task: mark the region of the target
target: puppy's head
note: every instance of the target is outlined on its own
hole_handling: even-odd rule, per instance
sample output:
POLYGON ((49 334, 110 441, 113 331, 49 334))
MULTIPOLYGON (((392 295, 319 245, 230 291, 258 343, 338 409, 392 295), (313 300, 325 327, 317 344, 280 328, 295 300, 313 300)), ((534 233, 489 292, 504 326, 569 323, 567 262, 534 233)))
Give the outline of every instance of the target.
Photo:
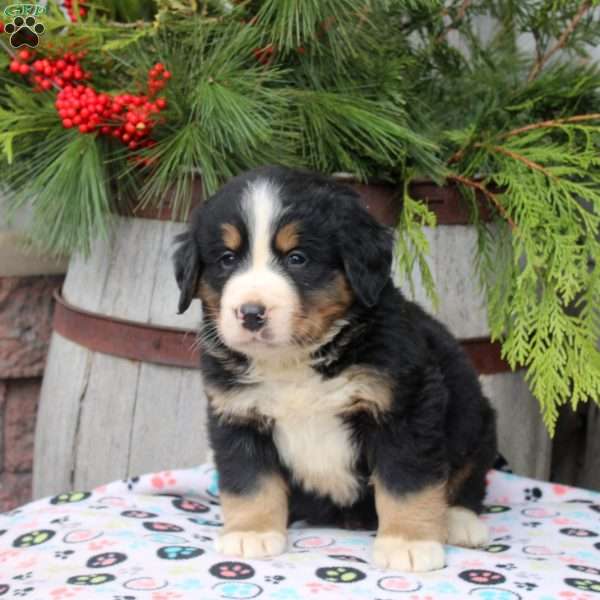
POLYGON ((356 194, 349 188, 316 174, 277 167, 268 167, 249 172, 232 180, 194 212, 189 230, 178 238, 179 246, 174 257, 176 277, 180 289, 179 312, 185 312, 194 297, 201 297, 206 318, 212 320, 221 339, 231 349, 249 356, 282 355, 304 348, 312 348, 326 342, 355 302, 370 307, 374 306, 390 276, 392 245, 391 233, 380 225, 360 206, 356 194))

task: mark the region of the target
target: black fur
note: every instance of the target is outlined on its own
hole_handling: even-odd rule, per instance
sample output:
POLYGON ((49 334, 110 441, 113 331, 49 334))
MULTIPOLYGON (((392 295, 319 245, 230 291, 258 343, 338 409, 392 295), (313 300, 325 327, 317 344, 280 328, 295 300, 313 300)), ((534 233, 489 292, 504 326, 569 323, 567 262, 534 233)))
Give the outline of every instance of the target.
MULTIPOLYGON (((209 411, 209 431, 222 489, 234 494, 251 493, 261 473, 281 473, 290 485, 290 518, 350 526, 375 526, 376 518, 369 476, 375 471, 391 493, 402 494, 418 491, 432 484, 449 480, 468 465, 470 471, 451 501, 480 513, 485 490, 485 475, 496 457, 495 415, 482 393, 476 374, 460 346, 446 328, 401 294, 391 282, 392 236, 360 206, 355 191, 317 174, 275 167, 255 170, 231 181, 194 214, 189 232, 178 239, 181 244, 175 255, 176 278, 181 289, 180 312, 188 308, 201 276, 205 276, 215 290, 220 291, 227 279, 213 266, 219 250, 219 224, 239 219, 240 197, 248 181, 264 176, 276 182, 288 210, 284 218, 302 223, 302 243, 317 260, 304 274, 291 274, 301 296, 339 273, 344 273, 356 297, 346 316, 348 323, 333 340, 315 352, 320 360, 315 368, 327 379, 356 364, 367 365, 393 378, 395 388, 392 408, 378 419, 361 412, 348 419, 361 454, 355 472, 361 482, 362 496, 353 506, 338 507, 329 498, 303 491, 279 459, 268 422, 224 422, 209 411)), ((201 365, 206 382, 221 389, 236 387, 248 360, 216 341, 218 351, 204 352, 201 365)), ((210 317, 205 315, 203 327, 215 329, 210 317)))

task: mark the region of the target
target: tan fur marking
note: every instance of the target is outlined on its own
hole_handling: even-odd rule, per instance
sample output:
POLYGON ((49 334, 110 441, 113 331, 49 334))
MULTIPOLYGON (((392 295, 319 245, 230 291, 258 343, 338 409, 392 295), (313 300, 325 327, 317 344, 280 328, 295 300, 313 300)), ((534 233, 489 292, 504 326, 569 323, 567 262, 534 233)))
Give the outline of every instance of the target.
POLYGON ((221 225, 221 229, 223 242, 225 246, 229 249, 233 251, 237 251, 240 247, 242 243, 242 238, 240 233, 238 229, 234 225, 227 223, 221 225))
POLYGON ((446 485, 442 484, 429 487, 419 492, 402 496, 394 495, 387 490, 375 475, 374 479, 376 508, 379 521, 378 536, 390 536, 407 540, 425 540, 445 542, 447 538, 447 518, 446 485))
POLYGON ((354 383, 354 388, 351 397, 351 402, 342 414, 349 414, 359 412, 367 412, 376 417, 385 412, 391 407, 393 396, 393 382, 392 378, 382 372, 370 367, 356 366, 348 369, 344 372, 350 381, 354 383))
POLYGON ((296 316, 293 328, 294 333, 297 339, 309 341, 319 341, 331 327, 335 321, 343 317, 352 303, 353 295, 345 276, 340 273, 329 286, 308 295, 307 301, 302 314, 296 316))
POLYGON ((282 478, 277 475, 270 475, 261 477, 257 491, 250 495, 235 495, 224 492, 220 494, 221 505, 224 521, 224 532, 241 531, 266 532, 275 531, 285 533, 287 529, 288 513, 288 490, 282 478))
POLYGON ((447 487, 448 504, 452 505, 459 494, 464 483, 472 473, 473 467, 473 463, 467 463, 461 467, 450 476, 447 487))
POLYGON ((220 298, 218 293, 205 281, 201 279, 198 289, 198 295, 202 302, 204 310, 212 317, 216 319, 218 318, 220 309, 220 298))
POLYGON ((277 233, 275 239, 275 245, 277 249, 284 254, 294 249, 298 244, 299 241, 298 222, 292 222, 283 226, 277 233))

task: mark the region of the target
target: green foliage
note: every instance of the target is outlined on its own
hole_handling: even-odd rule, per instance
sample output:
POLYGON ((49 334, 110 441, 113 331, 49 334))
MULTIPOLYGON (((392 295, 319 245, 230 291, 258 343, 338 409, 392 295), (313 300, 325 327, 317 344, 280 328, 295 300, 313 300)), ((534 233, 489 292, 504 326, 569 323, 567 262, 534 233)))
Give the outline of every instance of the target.
POLYGON ((600 41, 599 0, 365 0, 359 3, 347 0, 90 0, 88 17, 70 24, 51 0, 40 55, 54 57, 67 50, 89 50, 83 63, 93 74, 93 87, 107 93, 143 93, 149 68, 160 60, 174 75, 164 92, 169 107, 153 132, 155 147, 131 151, 112 139, 64 130, 54 108, 55 92, 34 94, 24 77, 8 72, 12 49, 0 53, 0 186, 8 190, 12 206, 31 203, 34 213, 34 238, 50 251, 88 251, 93 240, 109 231, 111 215, 122 204, 159 205, 167 200, 178 217, 188 212, 200 173, 205 196, 235 173, 267 162, 303 166, 327 172, 348 172, 361 180, 385 180, 401 184, 404 199, 397 233, 398 269, 411 286, 416 275, 432 297, 436 294, 427 261, 428 246, 423 226, 434 227, 435 215, 410 195, 411 178, 426 177, 459 185, 480 234, 476 262, 487 299, 491 331, 513 367, 524 365, 550 431, 554 426, 559 405, 600 398, 600 354, 596 345, 600 335, 599 211, 600 207, 600 70, 586 53, 600 41), (492 223, 479 221, 477 208, 484 201, 496 216, 492 223))
POLYGON ((600 354, 597 349, 600 332, 600 295, 598 258, 600 254, 600 159, 597 152, 600 139, 600 116, 580 123, 556 122, 522 131, 493 136, 475 146, 464 159, 475 169, 477 164, 484 164, 491 174, 486 181, 488 188, 501 190, 495 195, 509 219, 515 224, 511 227, 506 221, 493 227, 481 226, 479 230, 482 280, 487 295, 490 326, 494 338, 503 340, 503 353, 512 367, 525 366, 531 390, 540 401, 545 422, 552 432, 558 413, 558 407, 568 402, 575 408, 579 402, 600 397, 600 354))

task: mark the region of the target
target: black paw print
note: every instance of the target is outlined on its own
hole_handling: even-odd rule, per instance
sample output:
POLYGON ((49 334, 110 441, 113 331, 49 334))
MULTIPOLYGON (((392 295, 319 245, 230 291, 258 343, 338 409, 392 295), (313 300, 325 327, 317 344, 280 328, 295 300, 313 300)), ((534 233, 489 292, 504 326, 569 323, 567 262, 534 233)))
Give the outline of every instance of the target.
POLYGON ((132 477, 127 480, 125 480, 127 484, 127 488, 130 490, 132 490, 135 484, 137 484, 139 482, 140 478, 139 476, 135 476, 133 477, 132 477))
POLYGON ((531 591, 536 588, 538 587, 538 585, 534 583, 526 582, 516 582, 515 585, 519 588, 523 589, 527 591, 531 591))
POLYGON ((12 47, 17 48, 25 45, 35 49, 39 43, 39 36, 43 34, 45 30, 44 24, 36 23, 36 18, 32 16, 25 17, 17 16, 12 23, 5 24, 5 32, 10 34, 10 43, 12 47))
POLYGON ((66 550, 64 551, 56 551, 54 554, 55 557, 60 559, 65 560, 71 555, 74 554, 74 550, 66 550))
POLYGON ((28 572, 26 573, 20 574, 13 577, 13 579, 18 580, 24 580, 32 578, 33 572, 28 572))
POLYGON ((273 576, 265 576, 265 581, 269 583, 278 584, 282 581, 285 580, 285 576, 275 575, 273 576))
POLYGON ((69 521, 69 517, 67 516, 59 518, 57 518, 52 520, 51 523, 54 524, 63 524, 68 522, 69 521))
POLYGON ((542 496, 542 492, 540 488, 536 487, 531 487, 533 488, 525 488, 524 492, 525 494, 525 499, 528 501, 538 501, 542 496))
POLYGON ((542 525, 542 523, 537 521, 532 521, 530 522, 525 522, 522 524, 525 528, 526 527, 536 528, 542 525))
POLYGON ((27 588, 16 589, 14 590, 13 595, 22 597, 27 595, 32 591, 35 589, 32 587, 25 587, 27 588))

